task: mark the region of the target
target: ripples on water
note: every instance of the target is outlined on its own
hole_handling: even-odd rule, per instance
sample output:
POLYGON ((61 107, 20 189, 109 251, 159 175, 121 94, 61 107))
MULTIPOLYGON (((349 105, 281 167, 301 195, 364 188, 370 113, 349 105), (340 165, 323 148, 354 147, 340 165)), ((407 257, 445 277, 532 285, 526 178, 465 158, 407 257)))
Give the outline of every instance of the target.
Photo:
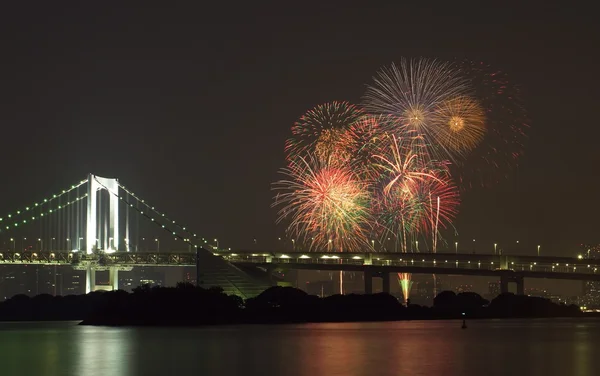
POLYGON ((89 376, 215 375, 266 376, 272 375, 323 376, 341 375, 348 376, 424 375, 465 376, 524 375, 533 376, 600 375, 600 320, 486 320, 469 322, 468 330, 460 330, 460 321, 444 321, 285 325, 277 326, 242 326, 199 328, 118 328, 82 327, 72 323, 0 323, 0 376, 43 376, 66 375, 89 376))

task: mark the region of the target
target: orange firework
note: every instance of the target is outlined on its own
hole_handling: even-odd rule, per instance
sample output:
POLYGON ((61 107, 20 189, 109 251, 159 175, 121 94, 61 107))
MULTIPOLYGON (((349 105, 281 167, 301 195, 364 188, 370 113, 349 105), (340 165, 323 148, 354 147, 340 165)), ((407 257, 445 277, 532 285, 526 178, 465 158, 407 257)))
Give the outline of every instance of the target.
POLYGON ((465 96, 461 96, 444 101, 439 104, 434 112, 433 129, 434 137, 441 147, 447 151, 450 156, 464 155, 478 145, 483 138, 486 129, 485 122, 485 114, 483 109, 479 103, 470 97, 465 96))
POLYGON ((362 111, 357 107, 347 102, 331 102, 316 107, 305 114, 292 126, 292 137, 286 141, 285 149, 288 161, 300 157, 305 157, 309 154, 314 155, 320 163, 343 165, 348 163, 351 157, 347 130, 363 115, 362 111))

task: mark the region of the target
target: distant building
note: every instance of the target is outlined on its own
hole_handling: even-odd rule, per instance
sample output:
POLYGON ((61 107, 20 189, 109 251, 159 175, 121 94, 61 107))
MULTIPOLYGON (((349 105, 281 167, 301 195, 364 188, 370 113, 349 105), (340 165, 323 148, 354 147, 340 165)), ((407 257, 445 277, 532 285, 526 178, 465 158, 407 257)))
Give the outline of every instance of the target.
POLYGON ((473 285, 467 284, 463 284, 455 287, 455 291, 456 293, 469 292, 473 292, 473 285))
POLYGON ((501 292, 501 284, 498 280, 493 282, 489 282, 488 285, 488 289, 487 300, 491 300, 497 297, 501 292))
POLYGON ((422 305, 431 305, 435 296, 444 290, 443 276, 436 275, 435 280, 432 275, 426 274, 421 275, 413 274, 412 279, 413 283, 411 289, 410 296, 411 303, 422 305))
POLYGON ((158 268, 152 267, 143 267, 139 268, 135 268, 131 271, 134 276, 133 281, 134 288, 138 286, 146 285, 155 286, 164 286, 164 273, 159 271, 158 268))
POLYGON ((34 296, 38 294, 63 295, 80 294, 85 292, 85 272, 75 270, 68 266, 28 265, 5 265, 0 267, 0 300, 4 300, 18 294, 24 294, 30 296, 34 296))
MULTIPOLYGON (((583 281, 583 293, 580 300, 580 305, 589 309, 600 309, 600 281, 583 281)), ((586 259, 600 259, 600 245, 582 245, 582 256, 586 259)))

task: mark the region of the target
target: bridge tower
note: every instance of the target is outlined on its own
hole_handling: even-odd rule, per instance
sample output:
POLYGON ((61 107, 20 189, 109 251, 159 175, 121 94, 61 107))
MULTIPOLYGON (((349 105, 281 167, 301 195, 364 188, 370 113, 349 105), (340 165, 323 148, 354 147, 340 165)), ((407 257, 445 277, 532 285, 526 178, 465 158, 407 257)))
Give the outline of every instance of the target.
POLYGON ((86 243, 86 250, 87 254, 92 254, 95 248, 102 248, 110 252, 118 251, 119 247, 119 212, 118 208, 119 200, 119 184, 117 179, 100 177, 89 173, 88 178, 87 216, 86 243), (110 193, 108 216, 108 231, 102 235, 102 231, 98 231, 98 211, 97 193, 102 190, 106 190, 110 193))

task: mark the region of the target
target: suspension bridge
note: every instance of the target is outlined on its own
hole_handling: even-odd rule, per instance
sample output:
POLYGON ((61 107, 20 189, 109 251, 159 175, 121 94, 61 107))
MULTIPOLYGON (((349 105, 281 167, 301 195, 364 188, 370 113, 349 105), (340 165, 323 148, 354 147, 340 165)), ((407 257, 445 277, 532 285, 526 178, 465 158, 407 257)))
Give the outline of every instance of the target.
POLYGON ((267 288, 270 284, 250 276, 227 261, 200 246, 208 244, 207 240, 158 210, 123 185, 115 178, 107 178, 89 174, 87 178, 55 194, 24 207, 0 218, 0 238, 4 247, 0 252, 0 265, 51 265, 68 267, 85 271, 85 292, 118 289, 119 272, 142 266, 164 267, 171 266, 197 266, 197 280, 200 285, 222 287, 226 293, 247 297, 254 296, 267 288), (169 240, 169 245, 185 250, 176 255, 160 250, 160 240, 169 240), (108 284, 99 284, 96 280, 96 271, 109 273, 108 284), (163 237, 147 236, 162 233, 163 237), (150 252, 149 241, 154 249, 150 252))

